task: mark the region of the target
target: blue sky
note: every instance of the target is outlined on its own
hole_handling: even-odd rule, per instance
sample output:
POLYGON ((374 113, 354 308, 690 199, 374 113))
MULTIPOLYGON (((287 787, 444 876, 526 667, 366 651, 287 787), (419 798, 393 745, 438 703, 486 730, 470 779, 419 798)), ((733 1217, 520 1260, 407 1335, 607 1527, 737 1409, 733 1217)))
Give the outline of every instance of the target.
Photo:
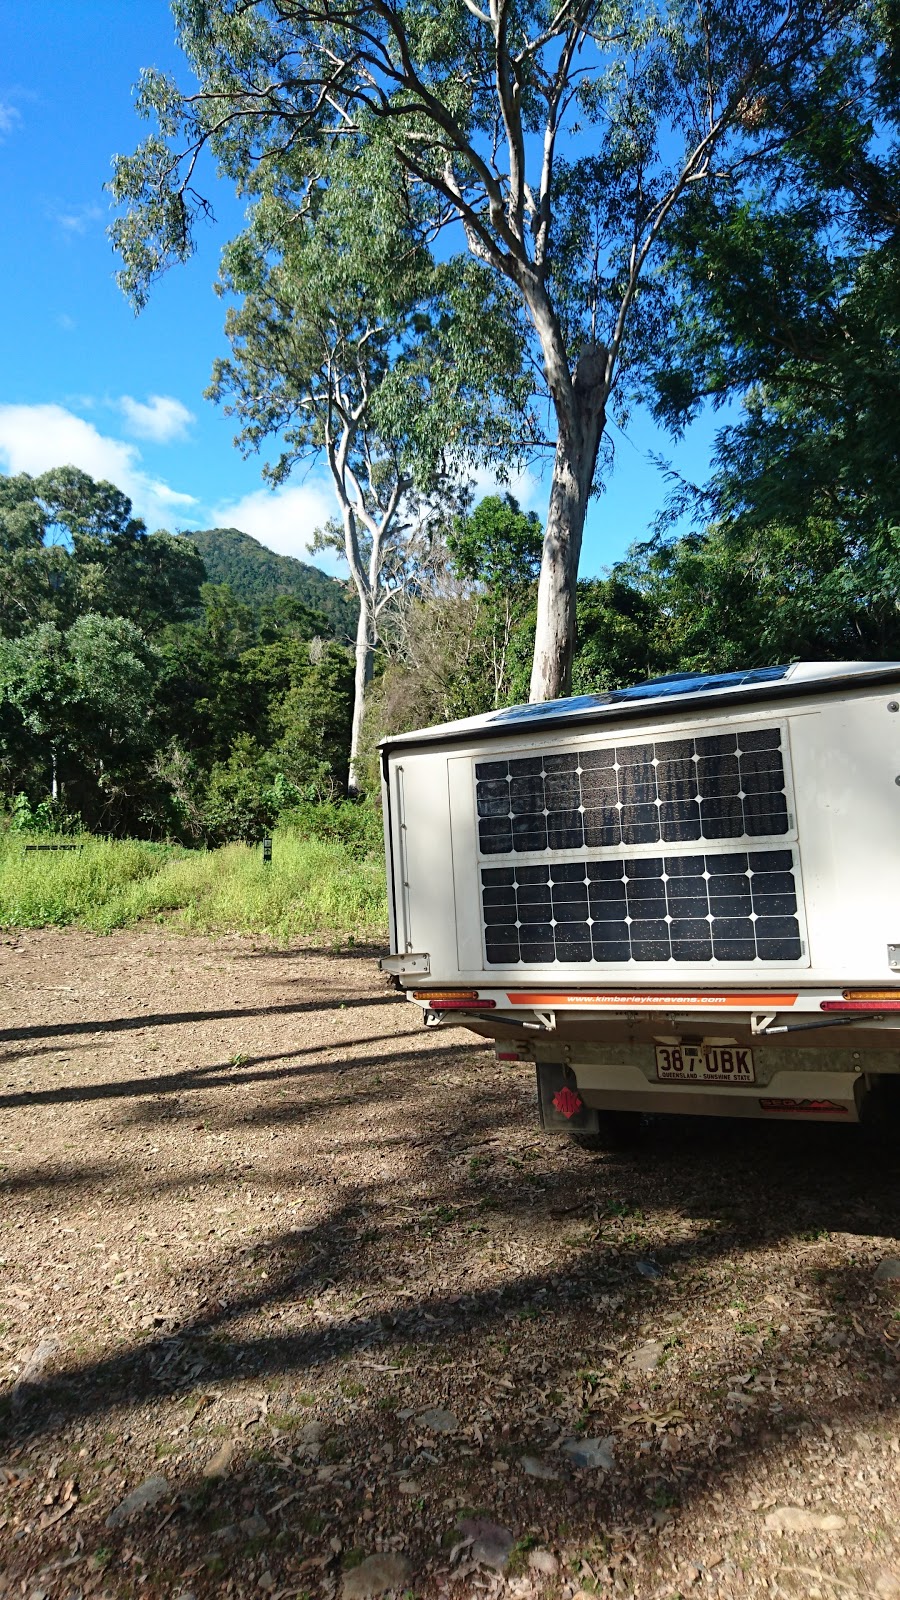
MULTIPOLYGON (((216 225, 201 228, 197 255, 186 267, 174 269, 155 287, 148 308, 136 319, 114 282, 115 262, 105 231, 111 217, 104 189, 113 152, 130 152, 144 131, 133 109, 132 87, 142 66, 155 65, 185 76, 166 0, 41 0, 27 7, 18 0, 0 0, 0 274, 0 471, 38 472, 69 461, 124 488, 152 528, 233 523, 281 552, 306 558, 312 530, 334 511, 326 476, 312 469, 274 496, 262 486, 259 457, 245 460, 233 446, 231 423, 203 396, 214 357, 224 351, 223 307, 212 291, 220 245, 240 225, 242 210, 226 187, 215 187, 216 225)), ((677 446, 639 414, 625 436, 614 431, 615 466, 608 488, 590 511, 582 567, 583 575, 598 573, 646 531, 665 498, 666 486, 648 453, 660 451, 689 479, 704 480, 717 419, 704 417, 677 446)), ((522 478, 513 487, 542 515, 546 510, 547 478, 522 478)))

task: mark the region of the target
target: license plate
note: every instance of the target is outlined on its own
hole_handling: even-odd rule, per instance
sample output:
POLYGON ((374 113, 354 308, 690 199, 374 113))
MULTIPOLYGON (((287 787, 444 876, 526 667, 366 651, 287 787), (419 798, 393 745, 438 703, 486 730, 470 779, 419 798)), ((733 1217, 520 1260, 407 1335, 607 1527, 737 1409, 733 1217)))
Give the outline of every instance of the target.
POLYGON ((736 1046, 709 1046, 683 1044, 675 1046, 657 1046, 655 1052, 658 1081, 731 1085, 750 1084, 756 1082, 752 1050, 736 1046))

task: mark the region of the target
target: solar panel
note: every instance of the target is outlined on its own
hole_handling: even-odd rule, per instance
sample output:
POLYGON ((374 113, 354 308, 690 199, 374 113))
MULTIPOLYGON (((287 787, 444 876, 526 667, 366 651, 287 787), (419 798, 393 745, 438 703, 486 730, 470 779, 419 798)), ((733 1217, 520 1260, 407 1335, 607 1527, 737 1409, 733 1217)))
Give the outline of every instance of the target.
POLYGON ((794 852, 790 849, 572 861, 482 868, 481 885, 486 958, 489 965, 651 962, 740 962, 799 961, 802 957, 794 852))
POLYGON ((591 849, 783 836, 790 830, 780 727, 582 749, 576 752, 478 762, 475 767, 479 842, 482 855, 591 849))
POLYGON ((695 694, 779 681, 786 677, 790 669, 787 665, 737 670, 710 674, 684 673, 666 675, 626 688, 601 693, 573 696, 558 700, 502 708, 488 715, 491 724, 517 723, 540 720, 635 701, 662 699, 678 695, 695 694))

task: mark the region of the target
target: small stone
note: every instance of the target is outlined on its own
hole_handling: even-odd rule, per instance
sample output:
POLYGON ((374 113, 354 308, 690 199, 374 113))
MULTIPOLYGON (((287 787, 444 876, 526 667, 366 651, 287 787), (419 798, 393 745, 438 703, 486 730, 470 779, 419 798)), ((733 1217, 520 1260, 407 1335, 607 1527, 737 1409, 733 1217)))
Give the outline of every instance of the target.
POLYGON ((257 1581, 260 1589, 266 1592, 272 1592, 275 1588, 275 1579, 270 1571, 267 1568, 259 1577, 257 1581))
POLYGON ((480 1517, 462 1520, 458 1525, 458 1531, 464 1540, 471 1541, 470 1560, 501 1572, 506 1566, 515 1541, 511 1531, 480 1517))
POLYGON ((625 1366, 633 1371, 645 1374, 654 1371, 660 1364, 665 1353, 665 1345, 660 1341, 648 1341, 630 1353, 625 1366))
POLYGON ((401 1495, 413 1497, 422 1494, 422 1487, 419 1483, 412 1479, 402 1479, 397 1487, 401 1495))
POLYGON ((801 1533, 810 1532, 837 1532, 847 1527, 846 1518, 833 1513, 821 1513, 794 1506, 779 1506, 765 1516, 765 1526, 768 1531, 801 1533))
POLYGON ((412 1573, 411 1563, 404 1557, 394 1554, 377 1554, 369 1557, 343 1575, 340 1600, 370 1600, 393 1591, 401 1591, 408 1586, 412 1573))
POLYGON ((230 1440, 224 1440, 208 1461, 203 1470, 203 1477, 210 1479, 225 1476, 230 1468, 235 1452, 234 1442, 230 1440))
POLYGON ((662 1270, 655 1262, 648 1260, 638 1260, 635 1264, 635 1270, 642 1276, 651 1281, 659 1281, 663 1276, 662 1270))
POLYGON ((547 1462, 539 1457, 531 1455, 523 1455, 520 1459, 520 1464, 527 1475, 537 1479, 552 1481, 558 1479, 558 1472, 547 1462))
POLYGON ((613 1435, 601 1440, 594 1438, 572 1438, 563 1442, 560 1448, 575 1466, 588 1469, 612 1470, 615 1465, 613 1451, 615 1441, 613 1435))
POLYGON ((451 1411, 439 1408, 424 1411, 416 1416, 417 1424, 434 1432, 446 1434, 452 1434, 458 1430, 458 1421, 456 1415, 451 1411))
POLYGON ((29 1352, 12 1388, 11 1397, 14 1409, 19 1410, 27 1401, 29 1388, 41 1379, 51 1361, 59 1349, 59 1342, 54 1340, 46 1340, 41 1342, 29 1352))
POLYGON ((548 1549, 538 1548, 530 1551, 528 1557, 529 1568, 534 1572, 547 1576, 556 1576, 559 1570, 559 1564, 557 1559, 548 1549))
POLYGON ((875 1591, 880 1600, 900 1600, 900 1578, 896 1572, 888 1568, 882 1568, 878 1573, 875 1579, 875 1591))
POLYGON ((137 1512, 153 1507, 170 1493, 168 1481, 162 1474, 154 1474, 137 1486, 106 1518, 106 1526, 111 1529, 119 1526, 137 1512))
POLYGON ((244 1519, 240 1523, 241 1530, 247 1538, 260 1538, 266 1536, 269 1531, 269 1526, 266 1520, 257 1510, 244 1519))
POLYGON ((874 1274, 874 1282, 889 1282, 900 1281, 900 1258, 887 1257, 881 1261, 874 1274))

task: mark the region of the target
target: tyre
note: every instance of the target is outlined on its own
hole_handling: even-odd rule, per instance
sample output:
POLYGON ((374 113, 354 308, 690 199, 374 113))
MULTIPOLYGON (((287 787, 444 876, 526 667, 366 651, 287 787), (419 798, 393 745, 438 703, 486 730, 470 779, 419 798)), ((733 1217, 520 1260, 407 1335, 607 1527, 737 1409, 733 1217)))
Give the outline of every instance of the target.
POLYGON ((641 1113, 622 1111, 600 1111, 598 1115, 599 1128, 594 1132, 571 1131, 570 1137, 576 1145, 587 1151, 600 1152, 621 1151, 633 1147, 640 1137, 642 1122, 641 1113))
POLYGON ((900 1147, 900 1077, 885 1075, 875 1081, 865 1094, 860 1107, 860 1127, 864 1142, 873 1150, 881 1154, 896 1152, 900 1147))

